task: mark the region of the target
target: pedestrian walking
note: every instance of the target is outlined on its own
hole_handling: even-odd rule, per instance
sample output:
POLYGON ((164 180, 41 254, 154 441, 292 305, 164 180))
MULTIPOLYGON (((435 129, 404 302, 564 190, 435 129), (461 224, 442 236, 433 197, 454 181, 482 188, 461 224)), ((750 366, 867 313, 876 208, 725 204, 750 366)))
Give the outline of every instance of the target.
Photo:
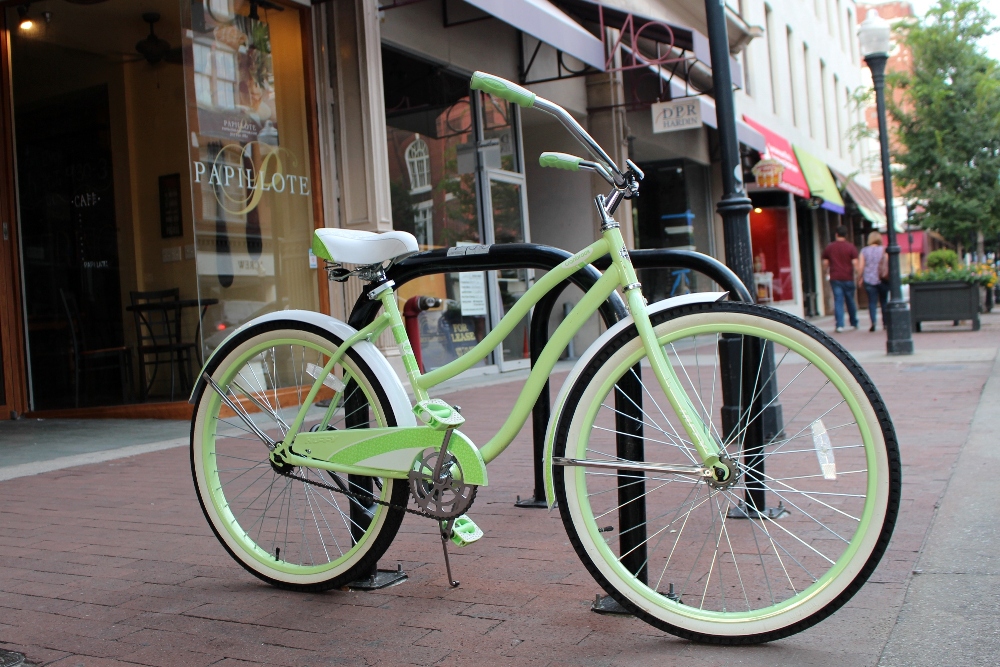
POLYGON ((844 307, 846 302, 851 326, 856 331, 859 327, 855 299, 855 274, 858 264, 859 253, 853 244, 847 241, 847 228, 842 225, 835 230, 835 241, 829 244, 822 253, 822 263, 824 271, 827 275, 834 295, 835 307, 836 333, 844 332, 844 307))
POLYGON ((868 245, 861 250, 858 261, 859 283, 867 292, 871 323, 870 332, 876 331, 878 309, 881 305, 883 330, 885 326, 885 311, 890 289, 888 281, 889 273, 888 256, 882 244, 882 235, 877 231, 872 231, 868 236, 868 245))

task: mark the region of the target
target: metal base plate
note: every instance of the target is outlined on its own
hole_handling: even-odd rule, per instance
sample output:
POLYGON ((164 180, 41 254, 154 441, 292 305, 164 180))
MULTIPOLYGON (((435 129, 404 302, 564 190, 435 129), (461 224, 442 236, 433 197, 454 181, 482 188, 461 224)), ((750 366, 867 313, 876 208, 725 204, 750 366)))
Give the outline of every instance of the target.
POLYGON ((349 583, 347 587, 352 590, 377 590, 402 583, 409 577, 403 570, 399 563, 396 570, 390 570, 378 569, 373 573, 371 577, 349 583))
POLYGON ((776 520, 791 514, 781 503, 776 507, 772 507, 761 510, 750 508, 745 504, 741 502, 740 504, 730 509, 727 513, 727 517, 734 519, 761 518, 776 520))
MULTIPOLYGON (((522 499, 518 494, 515 504, 516 507, 531 508, 547 509, 548 505, 545 499, 540 499, 532 497, 524 498, 522 499)), ((552 507, 556 507, 555 503, 552 507)))
POLYGON ((25 656, 19 653, 0 649, 0 667, 19 667, 25 663, 25 656))
POLYGON ((597 594, 591 607, 592 611, 602 614, 632 616, 629 612, 610 596, 604 596, 597 594))

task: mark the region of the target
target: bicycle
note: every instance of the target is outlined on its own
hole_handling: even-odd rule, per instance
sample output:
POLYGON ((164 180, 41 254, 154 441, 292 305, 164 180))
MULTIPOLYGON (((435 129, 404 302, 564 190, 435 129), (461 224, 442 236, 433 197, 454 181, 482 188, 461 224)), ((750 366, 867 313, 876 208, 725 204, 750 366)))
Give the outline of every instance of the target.
POLYGON ((812 626, 842 606, 868 579, 887 547, 899 505, 901 475, 897 441, 886 407, 866 373, 836 341, 801 319, 764 306, 724 301, 725 293, 691 293, 647 306, 613 212, 622 201, 638 194, 642 171, 629 160, 623 171, 564 109, 508 81, 477 71, 470 85, 507 101, 553 114, 584 145, 594 159, 543 152, 541 166, 597 173, 612 186, 594 200, 602 220, 601 238, 541 277, 472 350, 434 371, 420 373, 385 268, 418 249, 413 236, 398 231, 379 234, 331 229, 317 230, 312 247, 334 281, 360 277, 382 308, 379 317, 360 330, 316 312, 278 311, 243 324, 210 356, 192 393, 191 470, 204 514, 223 546, 246 570, 274 586, 306 592, 340 587, 370 572, 389 546, 407 512, 431 518, 439 525, 449 583, 448 542, 467 544, 483 534, 465 514, 488 479, 486 468, 515 438, 564 347, 611 293, 621 288, 631 316, 606 330, 576 364, 559 393, 548 428, 545 457, 546 495, 551 508, 556 501, 573 548, 600 586, 630 613, 665 631, 703 643, 744 644, 776 640, 812 626), (502 428, 480 448, 458 429, 465 421, 458 410, 427 392, 484 359, 547 292, 581 267, 608 254, 612 264, 551 335, 502 428), (372 341, 389 328, 398 344, 415 403, 372 341), (761 415, 780 398, 784 427, 761 440, 761 415), (779 501, 780 512, 767 511, 756 499, 766 493, 779 501), (773 371, 763 363, 765 345, 774 350, 773 371), (740 396, 735 405, 723 404, 726 393, 740 396))

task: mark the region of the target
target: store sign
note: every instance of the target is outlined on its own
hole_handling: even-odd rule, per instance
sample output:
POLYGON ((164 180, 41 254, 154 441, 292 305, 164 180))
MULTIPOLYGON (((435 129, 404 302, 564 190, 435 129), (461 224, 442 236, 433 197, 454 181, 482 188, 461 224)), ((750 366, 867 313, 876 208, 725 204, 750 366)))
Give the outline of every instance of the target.
POLYGON ((307 197, 311 195, 310 178, 306 175, 294 173, 294 166, 299 163, 297 157, 286 149, 265 145, 255 141, 245 145, 230 144, 219 150, 213 163, 196 160, 193 164, 194 182, 213 188, 216 199, 224 211, 236 215, 243 215, 257 208, 265 192, 271 192, 281 195, 307 197), (262 158, 258 157, 259 166, 255 165, 254 158, 263 154, 262 158))
POLYGON ((651 106, 653 129, 653 133, 663 133, 702 127, 701 104, 697 99, 689 98, 687 99, 656 103, 651 106))

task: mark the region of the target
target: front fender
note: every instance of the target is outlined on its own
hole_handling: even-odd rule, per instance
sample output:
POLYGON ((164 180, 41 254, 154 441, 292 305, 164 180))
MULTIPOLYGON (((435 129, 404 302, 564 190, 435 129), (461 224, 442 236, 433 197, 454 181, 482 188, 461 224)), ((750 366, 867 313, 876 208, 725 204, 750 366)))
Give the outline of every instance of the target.
MULTIPOLYGON (((552 462, 555 431, 560 420, 566 399, 570 391, 591 361, 606 344, 623 330, 634 324, 634 319, 630 316, 615 324, 590 345, 574 366, 570 374, 564 382, 556 399, 552 415, 547 426, 543 458, 545 495, 550 510, 553 506, 555 501, 552 462)), ((695 303, 710 303, 718 301, 726 296, 728 292, 700 292, 669 298, 650 305, 647 312, 650 316, 663 311, 695 303)))
MULTIPOLYGON (((275 321, 288 321, 290 325, 300 322, 326 330, 342 341, 357 333, 356 329, 341 321, 324 314, 305 310, 282 310, 269 313, 246 322, 236 329, 212 352, 198 376, 188 402, 194 403, 205 382, 203 378, 204 373, 220 350, 226 349, 232 338, 252 327, 275 321)), ((417 424, 409 397, 399 378, 379 349, 369 341, 360 341, 351 348, 354 353, 364 361, 374 374, 373 381, 379 383, 384 390, 397 420, 397 426, 413 426, 417 424)))

